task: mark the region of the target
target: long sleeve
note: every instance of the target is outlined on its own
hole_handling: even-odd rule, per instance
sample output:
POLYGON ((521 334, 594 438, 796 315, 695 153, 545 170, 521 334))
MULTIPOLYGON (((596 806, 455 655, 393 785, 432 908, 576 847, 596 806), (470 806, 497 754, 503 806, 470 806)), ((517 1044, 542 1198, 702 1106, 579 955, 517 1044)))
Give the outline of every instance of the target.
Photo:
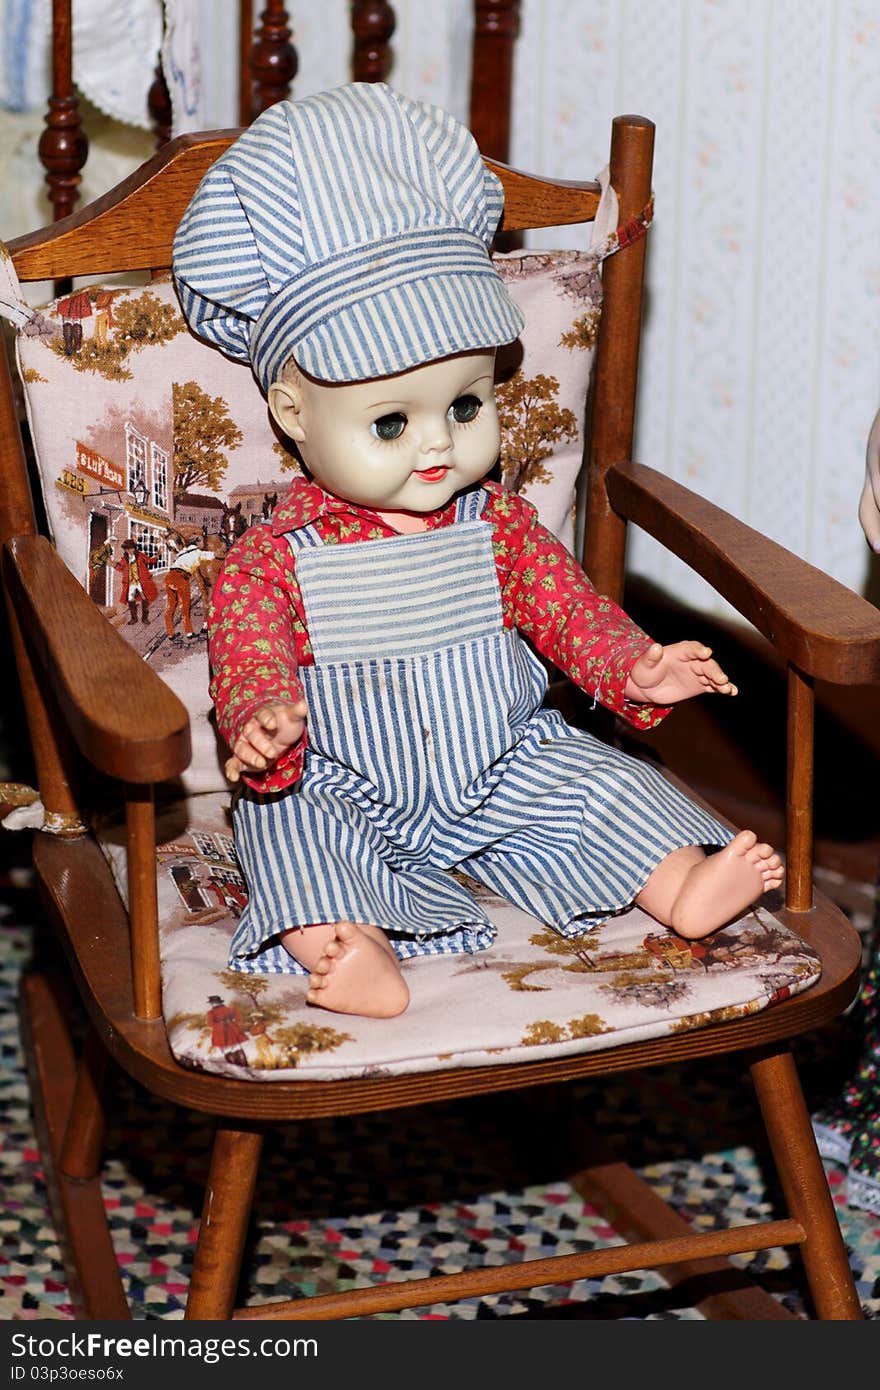
POLYGON ((492 489, 487 516, 495 526, 496 562, 501 583, 505 620, 531 639, 537 649, 583 689, 634 726, 653 727, 667 715, 670 708, 626 700, 625 689, 631 667, 650 646, 652 641, 613 600, 599 595, 576 560, 538 520, 534 507, 521 497, 492 489))
MULTIPOLYGON (((303 695, 298 669, 296 630, 298 622, 293 599, 298 596, 291 550, 284 540, 273 537, 267 526, 251 526, 230 550, 212 591, 208 624, 211 673, 210 691, 216 710, 219 730, 231 748, 248 719, 268 701, 296 701, 303 695)), ((243 780, 257 789, 275 792, 291 784, 301 775, 305 744, 305 736, 263 776, 245 775, 243 780)))

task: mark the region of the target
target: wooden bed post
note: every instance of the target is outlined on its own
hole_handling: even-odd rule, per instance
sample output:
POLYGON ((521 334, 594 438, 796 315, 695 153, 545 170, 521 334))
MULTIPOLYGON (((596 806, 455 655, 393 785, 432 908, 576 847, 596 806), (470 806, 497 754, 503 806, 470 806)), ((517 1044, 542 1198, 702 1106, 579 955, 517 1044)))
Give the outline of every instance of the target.
POLYGON ((81 123, 78 98, 75 93, 72 75, 72 35, 71 0, 53 0, 52 9, 53 36, 52 47, 52 92, 49 99, 45 128, 38 143, 38 154, 45 169, 49 195, 56 221, 74 211, 83 167, 88 154, 88 142, 81 123))
POLYGON ((247 124, 270 106, 289 97, 291 85, 298 69, 298 58, 292 42, 287 10, 282 0, 267 0, 249 50, 249 69, 251 80, 250 114, 242 123, 247 124))
POLYGON ((151 127, 156 138, 156 148, 160 148, 171 139, 173 115, 170 95, 164 73, 160 54, 154 72, 154 79, 148 91, 147 104, 151 122, 151 127))
POLYGON ((352 33, 354 38, 352 58, 352 80, 358 82, 385 82, 389 74, 391 65, 390 40, 395 32, 396 18, 392 5, 385 0, 352 0, 350 7, 352 33))
POLYGON ((520 0, 474 0, 474 32, 470 90, 470 128, 484 156, 505 163, 509 162, 514 50, 520 29, 520 0))

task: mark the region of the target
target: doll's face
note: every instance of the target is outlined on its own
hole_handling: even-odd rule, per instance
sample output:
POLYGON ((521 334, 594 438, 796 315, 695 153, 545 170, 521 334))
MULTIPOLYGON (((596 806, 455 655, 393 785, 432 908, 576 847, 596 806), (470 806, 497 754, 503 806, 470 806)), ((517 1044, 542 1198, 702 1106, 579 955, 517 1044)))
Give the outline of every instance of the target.
POLYGON ((466 353, 432 362, 395 376, 339 386, 320 383, 290 368, 269 390, 269 407, 282 429, 297 442, 303 459, 316 481, 328 492, 352 502, 377 509, 423 513, 443 507, 456 493, 489 473, 498 456, 500 437, 493 389, 494 351, 466 353))

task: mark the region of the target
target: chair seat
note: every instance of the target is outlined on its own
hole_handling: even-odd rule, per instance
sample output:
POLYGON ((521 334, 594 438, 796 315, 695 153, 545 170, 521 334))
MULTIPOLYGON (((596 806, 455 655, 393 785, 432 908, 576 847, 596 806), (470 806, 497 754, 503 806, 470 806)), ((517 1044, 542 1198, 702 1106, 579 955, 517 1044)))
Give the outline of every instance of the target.
MULTIPOLYGON (((229 944, 245 899, 232 848, 228 794, 210 793, 167 804, 159 815, 157 848, 164 1013, 172 1055, 182 1066, 237 1078, 263 1081, 326 1080, 393 1075, 537 1060, 610 1048, 743 1017, 809 988, 821 975, 821 961, 815 950, 762 906, 704 942, 686 942, 637 909, 611 919, 570 941, 469 879, 468 884, 498 929, 494 945, 474 955, 419 957, 402 965, 412 995, 408 1012, 392 1021, 331 1014, 306 1005, 304 976, 244 974, 227 969, 229 944)), ((111 824, 99 829, 99 840, 123 900, 127 899, 123 827, 111 824)))

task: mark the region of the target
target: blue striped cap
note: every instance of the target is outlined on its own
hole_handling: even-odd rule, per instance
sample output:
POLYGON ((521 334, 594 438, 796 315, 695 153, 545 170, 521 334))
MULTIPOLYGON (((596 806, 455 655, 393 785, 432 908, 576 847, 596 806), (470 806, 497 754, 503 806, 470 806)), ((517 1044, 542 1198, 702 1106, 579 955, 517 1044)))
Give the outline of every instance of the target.
POLYGON ((497 177, 486 169, 472 135, 447 112, 408 99, 386 85, 357 83, 267 109, 204 176, 179 225, 174 244, 173 270, 184 312, 193 331, 236 359, 249 360, 264 390, 276 379, 290 354, 309 375, 326 382, 347 382, 389 375, 462 351, 499 346, 518 337, 524 322, 491 262, 489 247, 503 208, 503 190, 497 177))

